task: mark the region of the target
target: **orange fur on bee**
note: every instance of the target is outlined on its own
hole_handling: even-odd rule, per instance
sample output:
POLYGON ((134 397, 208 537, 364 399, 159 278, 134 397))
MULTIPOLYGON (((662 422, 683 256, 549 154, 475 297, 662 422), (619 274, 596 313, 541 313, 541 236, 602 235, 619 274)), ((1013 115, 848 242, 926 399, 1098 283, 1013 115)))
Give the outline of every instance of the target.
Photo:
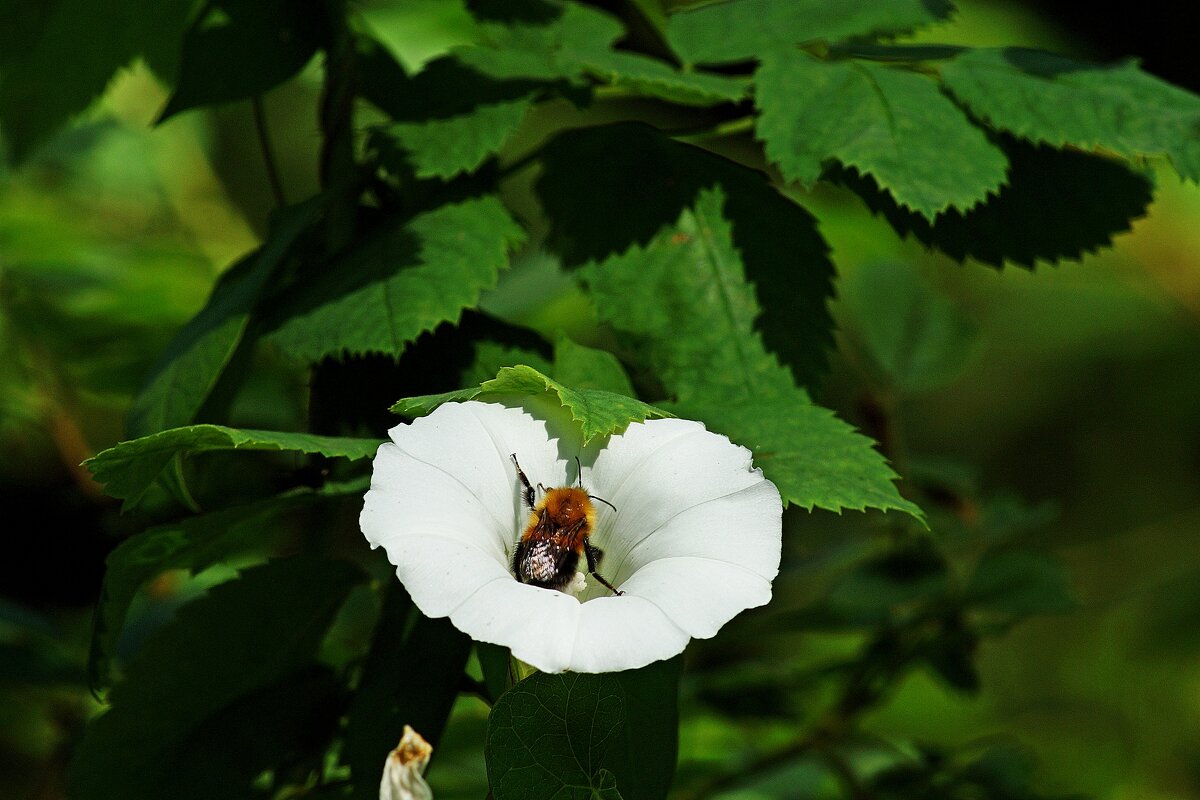
POLYGON ((580 488, 555 488, 547 491, 544 497, 531 512, 528 524, 522 536, 522 541, 535 536, 551 536, 568 538, 562 543, 565 547, 582 552, 584 541, 595 527, 596 511, 586 491, 580 488), (541 522, 544 511, 545 521, 541 522))

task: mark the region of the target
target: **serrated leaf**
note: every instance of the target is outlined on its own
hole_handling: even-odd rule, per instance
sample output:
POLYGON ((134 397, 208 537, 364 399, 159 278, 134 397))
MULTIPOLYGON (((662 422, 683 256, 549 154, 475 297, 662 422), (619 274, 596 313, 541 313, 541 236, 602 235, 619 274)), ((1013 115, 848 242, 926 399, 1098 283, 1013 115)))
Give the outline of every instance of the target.
POLYGON ((852 316, 848 322, 872 363, 880 369, 885 382, 901 392, 920 392, 941 386, 957 377, 978 349, 977 329, 971 320, 908 265, 885 262, 864 265, 851 274, 842 285, 842 302, 852 316))
POLYGON ((295 0, 213 0, 204 6, 184 35, 179 73, 175 89, 160 117, 161 121, 185 110, 250 98, 274 88, 299 72, 314 56, 323 39, 322 16, 306 3, 295 0))
POLYGON ((1040 261, 1080 260, 1084 254, 1111 245, 1114 235, 1129 230, 1134 219, 1144 216, 1153 197, 1153 183, 1149 175, 1134 171, 1113 159, 1072 150, 1059 150, 1004 136, 998 142, 1011 163, 1008 184, 994 197, 964 213, 951 208, 931 222, 898 206, 888 193, 880 191, 874 181, 847 170, 827 170, 825 177, 847 186, 861 196, 872 211, 883 215, 902 236, 912 235, 927 246, 935 248, 960 261, 968 257, 999 268, 1009 262, 1031 269, 1040 261))
POLYGON ((648 418, 670 416, 667 412, 627 396, 596 389, 571 389, 524 364, 502 368, 494 379, 486 381, 479 386, 436 395, 429 395, 402 399, 391 407, 394 413, 412 417, 427 414, 444 402, 461 402, 499 395, 514 396, 537 396, 548 391, 554 393, 576 422, 580 423, 585 444, 594 438, 623 430, 630 422, 642 421, 648 418))
POLYGON ((531 104, 531 97, 489 105, 481 105, 467 113, 445 119, 433 119, 422 122, 407 122, 395 123, 381 130, 378 135, 390 140, 393 145, 406 151, 408 160, 419 178, 450 178, 462 172, 471 172, 477 169, 487 157, 498 151, 519 126, 531 104))
POLYGON ((682 401, 702 395, 736 398, 789 391, 793 386, 791 375, 766 348, 754 328, 759 311, 753 288, 746 281, 739 253, 734 249, 730 224, 723 218, 724 196, 720 189, 702 189, 694 206, 647 244, 582 269, 581 276, 590 289, 600 318, 631 337, 634 344, 682 401))
POLYGON ((476 304, 482 291, 494 286, 500 271, 508 265, 508 252, 524 240, 524 234, 497 198, 486 197, 440 207, 413 218, 388 224, 290 293, 279 298, 273 310, 272 331, 266 338, 297 358, 313 362, 329 356, 381 353, 398 356, 414 338, 445 321, 457 322, 463 309, 476 304))
MULTIPOLYGON (((206 596, 182 607, 173 622, 151 637, 131 661, 124 678, 111 692, 111 709, 90 722, 77 749, 70 773, 71 796, 80 800, 106 800, 117 797, 129 800, 154 800, 167 796, 180 796, 186 787, 172 787, 171 780, 178 772, 176 759, 188 757, 184 743, 223 713, 310 664, 337 611, 353 587, 365 577, 356 567, 311 556, 300 556, 245 570, 238 578, 211 589, 206 596)), ((241 777, 233 774, 221 797, 238 790, 241 777)), ((274 765, 256 764, 257 773, 274 765)), ((294 705, 303 703, 303 698, 292 697, 294 705)))
POLYGON ((215 450, 287 451, 359 460, 373 457, 380 443, 378 440, 323 436, 304 433, 237 429, 216 425, 203 424, 176 428, 118 444, 85 461, 85 465, 110 496, 134 502, 147 490, 176 456, 215 450))
POLYGON ((668 19, 667 36, 676 53, 687 63, 716 63, 747 60, 758 57, 765 49, 779 45, 790 46, 801 42, 901 34, 946 18, 955 10, 949 0, 842 0, 832 3, 821 0, 729 0, 677 12, 668 19))
POLYGON ((204 308, 181 329, 164 352, 146 384, 134 400, 128 416, 128 432, 135 437, 190 423, 207 398, 241 342, 251 315, 266 285, 298 238, 319 212, 323 198, 315 197, 304 203, 279 211, 273 218, 270 233, 264 245, 224 273, 214 288, 204 308))
POLYGON ((551 362, 535 351, 520 347, 513 347, 490 341, 482 341, 475 344, 475 357, 473 362, 462 374, 460 383, 465 386, 477 385, 494 378, 502 368, 524 364, 544 374, 553 375, 553 366, 551 362))
POLYGON ((108 555, 103 585, 94 618, 89 657, 89 676, 93 690, 109 686, 111 659, 128 611, 138 591, 153 578, 166 570, 185 569, 196 574, 252 547, 264 547, 277 538, 281 518, 309 509, 317 503, 326 502, 332 494, 305 491, 183 519, 173 523, 153 527, 122 542, 108 555))
POLYGON ((554 675, 538 673, 518 683, 496 702, 489 718, 485 753, 489 782, 496 800, 561 800, 565 798, 616 800, 620 798, 613 773, 607 768, 609 752, 626 719, 625 695, 617 679, 610 675, 568 674, 554 675))
POLYGON ((777 49, 765 53, 755 77, 757 105, 761 112, 756 129, 770 160, 777 164, 786 179, 810 185, 819 178, 823 164, 831 159, 873 176, 899 203, 931 219, 948 207, 968 209, 999 189, 1005 178, 1007 158, 940 90, 932 79, 911 71, 869 63, 848 61, 822 62, 802 51, 777 49))
POLYGON ((860 434, 829 410, 814 404, 801 392, 781 396, 749 398, 738 403, 692 401, 685 404, 667 404, 669 409, 680 416, 703 420, 709 429, 727 435, 731 440, 753 450, 756 465, 776 484, 785 503, 798 505, 808 510, 819 508, 831 511, 876 509, 902 511, 922 521, 925 517, 919 507, 899 494, 894 484, 897 477, 869 438, 860 434))
POLYGON ((1026 139, 1058 146, 1069 144, 1087 150, 1104 150, 1128 157, 1167 155, 1180 176, 1200 181, 1200 97, 1143 72, 1133 61, 1104 66, 1031 50, 1012 48, 970 50, 941 66, 941 77, 946 88, 976 115, 992 125, 1026 139))
POLYGON ((634 391, 624 368, 616 357, 607 351, 583 346, 560 334, 555 343, 553 373, 554 379, 578 390, 587 389, 597 389, 633 397, 634 391))
POLYGON ((353 785, 352 799, 371 800, 378 797, 380 772, 390 750, 394 748, 404 725, 410 725, 436 748, 458 691, 472 641, 452 626, 448 619, 429 619, 414 611, 410 599, 398 583, 393 583, 386 599, 379 624, 348 714, 343 759, 350 768, 353 785))
POLYGON ((149 4, 134 0, 97 3, 86 0, 52 0, 31 4, 17 0, 5 0, 0 6, 0 90, 0 123, 12 161, 24 161, 32 149, 71 117, 85 110, 103 91, 114 74, 141 54, 161 78, 170 79, 174 76, 177 45, 194 3, 189 0, 165 0, 149 4))
POLYGON ((584 72, 610 85, 648 96, 684 105, 697 106, 710 106, 728 102, 736 102, 748 96, 749 86, 747 82, 725 76, 699 72, 683 72, 666 63, 645 55, 620 51, 606 51, 582 56, 577 61, 584 72))
POLYGON ((629 123, 567 131, 554 139, 543 151, 544 170, 535 187, 551 220, 550 243, 569 267, 626 252, 632 244, 647 245, 667 226, 677 224, 684 210, 694 206, 701 191, 719 186, 725 197, 723 214, 732 224, 733 244, 754 287, 761 312, 757 325, 768 348, 783 359, 799 382, 810 385, 824 369, 833 326, 825 302, 831 294, 833 268, 827 257, 828 246, 817 231, 815 219, 796 203, 778 193, 763 175, 703 150, 670 140, 648 125, 629 123))

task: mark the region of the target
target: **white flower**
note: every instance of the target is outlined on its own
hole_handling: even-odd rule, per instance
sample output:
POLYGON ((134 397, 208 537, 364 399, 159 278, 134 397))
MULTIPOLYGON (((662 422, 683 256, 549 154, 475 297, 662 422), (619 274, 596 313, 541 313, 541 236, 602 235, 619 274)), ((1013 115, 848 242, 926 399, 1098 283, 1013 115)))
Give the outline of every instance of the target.
POLYGON ((474 639, 509 647, 515 657, 543 671, 607 672, 636 668, 680 654, 691 637, 709 638, 740 611, 768 603, 780 560, 782 503, 777 488, 752 466, 750 452, 692 420, 666 419, 630 424, 623 434, 601 437, 583 447, 579 428, 558 404, 539 396, 514 405, 477 402, 446 403, 424 418, 393 428, 374 459, 372 484, 361 515, 361 527, 372 547, 383 546, 417 607, 429 617, 445 617, 474 639), (548 488, 574 486, 578 480, 589 493, 612 504, 595 503, 596 520, 590 541, 605 553, 598 572, 624 594, 617 597, 592 577, 578 596, 517 581, 511 568, 514 550, 529 520, 511 453, 532 484, 548 488))
POLYGON ((432 748, 424 738, 409 726, 405 724, 402 737, 396 748, 389 753, 385 762, 380 788, 379 800, 433 800, 432 791, 423 776, 432 753, 432 748))

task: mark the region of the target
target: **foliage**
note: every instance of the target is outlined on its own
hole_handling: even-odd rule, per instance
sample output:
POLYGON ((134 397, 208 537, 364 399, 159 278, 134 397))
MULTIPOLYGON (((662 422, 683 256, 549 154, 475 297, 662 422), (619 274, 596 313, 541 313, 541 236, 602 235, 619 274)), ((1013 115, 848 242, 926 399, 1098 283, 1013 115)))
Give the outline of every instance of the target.
MULTIPOLYGON (((264 94, 321 81, 313 96, 319 146, 308 165, 321 185, 291 204, 273 176, 275 208, 260 244, 219 274, 206 301, 143 368, 140 392, 125 391, 127 438, 86 460, 86 470, 131 512, 110 555, 92 629, 87 676, 109 707, 86 727, 70 773, 73 797, 374 797, 383 760, 408 723, 438 747, 469 722, 462 703, 474 695, 491 708, 472 745, 486 767, 484 792, 503 798, 706 798, 789 769, 841 785, 850 796, 1039 796, 1023 751, 914 742, 883 747, 867 721, 910 674, 923 673, 963 694, 980 690, 979 645, 1031 616, 1067 612, 1075 603, 1063 563, 1026 534, 1046 522, 1038 509, 988 498, 910 460, 896 431, 897 400, 950 384, 980 351, 972 312, 903 265, 884 263, 841 274, 807 192, 837 190, 860 198, 895 231, 955 260, 1034 268, 1103 248, 1146 212, 1154 193, 1147 159, 1161 159, 1185 179, 1200 181, 1200 99, 1127 63, 1101 66, 1036 51, 897 44, 894 39, 952 14, 950 2, 731 0, 693 5, 642 0, 625 5, 552 0, 469 3, 462 38, 413 71, 383 2, 212 0, 189 18, 187 2, 98 12, 89 4, 63 0, 24 13, 0 35, 0 122, 12 163, 34 164, 47 137, 85 109, 116 72, 140 56, 172 87, 158 119, 181 125, 199 110, 253 105, 269 173, 274 174, 264 94), (386 425, 454 401, 516 397, 561 404, 589 443, 652 417, 692 417, 748 448, 789 507, 777 601, 679 659, 609 675, 518 675, 509 654, 418 613, 383 561, 363 548, 353 513, 386 425), (675 772, 684 706, 725 715, 724 737, 806 707, 786 736, 728 746, 728 757, 675 772), (791 542, 804 525, 833 523, 815 511, 900 512, 864 517, 887 534, 849 538, 835 559, 812 566, 791 542), (818 394, 835 342, 858 360, 868 392, 858 430, 818 394), (126 641, 149 587, 180 571, 206 591, 132 647, 126 641), (810 665, 776 657, 790 635, 852 636, 859 648, 810 665), (530 274, 535 315, 496 312, 530 274), (246 407, 280 409, 276 428, 247 419, 246 407), (835 278, 847 297, 835 340, 835 278)), ((36 354, 38 314, 27 289, 54 283, 21 258, 0 276, 0 349, 36 354)), ((0 678, 32 671, 51 684, 83 681, 43 632, 0 642, 0 678)))

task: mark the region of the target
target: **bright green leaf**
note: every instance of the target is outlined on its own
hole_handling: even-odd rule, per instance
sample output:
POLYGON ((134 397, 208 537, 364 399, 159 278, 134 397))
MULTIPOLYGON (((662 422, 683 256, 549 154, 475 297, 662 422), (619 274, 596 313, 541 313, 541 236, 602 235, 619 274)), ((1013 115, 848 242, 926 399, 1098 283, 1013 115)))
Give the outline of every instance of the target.
POLYGON ((325 35, 321 26, 323 16, 296 0, 215 0, 206 4, 183 37, 180 69, 176 87, 160 117, 160 121, 192 108, 246 99, 264 93, 294 76, 313 58, 325 35))
POLYGON ((0 124, 13 161, 26 159, 32 149, 71 117, 84 111, 104 90, 116 71, 142 55, 162 78, 170 80, 174 75, 177 45, 194 3, 190 0, 165 0, 148 4, 137 0, 97 3, 90 0, 46 0, 33 4, 17 0, 2 0, 0 8, 0 106, 0 124))
POLYGON ((549 391, 554 393, 563 406, 569 410, 574 420, 581 424, 584 444, 593 438, 617 432, 624 429, 630 422, 642 421, 648 418, 670 416, 668 413, 630 397, 596 389, 571 389, 525 365, 502 368, 495 378, 475 387, 441 394, 407 398, 399 401, 390 409, 395 413, 407 416, 419 416, 430 412, 444 402, 461 402, 498 395, 513 396, 537 396, 549 391))
POLYGON ((121 443, 100 453, 84 462, 96 480, 104 485, 106 493, 116 498, 135 501, 149 488, 173 459, 184 454, 218 450, 286 451, 346 458, 353 460, 372 458, 380 444, 378 440, 322 436, 305 433, 236 429, 223 426, 203 424, 176 428, 121 443))
POLYGON ((780 45, 790 46, 801 42, 900 34, 946 18, 954 10, 949 0, 840 0, 833 2, 818 0, 728 0, 678 12, 669 18, 667 32, 670 43, 686 63, 714 63, 749 60, 760 56, 765 49, 780 45))
POLYGON ((584 72, 608 84, 637 93, 684 105, 709 106, 727 102, 737 102, 747 96, 749 87, 747 82, 724 76, 699 72, 682 72, 666 63, 645 55, 620 51, 607 51, 583 55, 577 60, 584 72))
POLYGON ((682 401, 700 395, 738 397, 780 393, 792 389, 792 376, 766 348, 754 328, 759 311, 753 288, 746 281, 740 256, 733 244, 731 226, 723 217, 724 196, 720 189, 702 190, 695 205, 644 247, 635 246, 623 254, 586 267, 580 274, 591 290, 600 318, 628 336, 682 401))
POLYGON ((823 163, 831 159, 870 175, 900 203, 929 218, 949 207, 967 209, 999 189, 1005 179, 1007 159, 939 89, 935 81, 915 72, 863 62, 822 62, 801 51, 776 49, 765 54, 756 76, 756 103, 761 112, 756 129, 770 160, 778 164, 786 180, 812 184, 820 176, 823 163))
MULTIPOLYGON (((350 590, 364 578, 361 572, 348 564, 306 555, 272 562, 244 571, 238 578, 211 589, 206 596, 184 606, 169 625, 147 640, 128 666, 124 679, 110 692, 111 709, 90 722, 77 749, 70 776, 71 796, 80 800, 148 800, 182 796, 187 788, 172 785, 189 753, 183 745, 233 707, 249 702, 253 708, 261 692, 311 664, 320 642, 350 590)), ((233 774, 220 796, 231 796, 244 776, 233 774)), ((273 720, 257 719, 260 726, 271 730, 273 720)), ((293 705, 305 705, 304 696, 292 696, 293 705)), ((274 765, 262 762, 250 776, 274 765)))
POLYGON ((1200 182, 1200 97, 1143 72, 1134 61, 1102 66, 1037 51, 1012 48, 970 50, 941 66, 942 79, 947 89, 976 115, 992 125, 1026 139, 1058 146, 1069 144, 1083 149, 1115 152, 1127 157, 1167 155, 1181 176, 1200 182))
POLYGON ((555 380, 579 390, 594 389, 607 391, 633 397, 634 391, 624 368, 616 357, 609 352, 576 344, 564 335, 560 335, 555 344, 553 374, 555 380))
POLYGON ((268 326, 276 327, 267 338, 295 357, 312 362, 331 356, 383 353, 398 356, 411 341, 445 321, 457 322, 463 309, 476 304, 482 291, 495 286, 500 271, 508 265, 508 252, 523 240, 524 234, 495 197, 486 197, 440 207, 405 221, 388 224, 331 264, 323 264, 319 273, 292 293, 278 299, 268 326))
POLYGON ((880 368, 887 383, 902 392, 918 392, 941 386, 957 377, 977 350, 976 328, 970 319, 909 266, 889 262, 864 265, 849 276, 842 289, 843 303, 851 315, 849 323, 872 360, 880 368))
POLYGON ((477 169, 489 155, 494 154, 517 129, 531 104, 530 97, 489 105, 482 105, 467 113, 445 119, 433 119, 422 122, 403 122, 395 123, 382 130, 379 135, 387 138, 404 151, 418 178, 450 178, 462 172, 471 172, 477 169))
POLYGON ((1114 159, 1073 150, 1059 150, 1003 136, 999 142, 1010 162, 1009 182, 995 196, 965 212, 950 208, 932 222, 897 205, 890 195, 879 190, 874 181, 848 170, 826 171, 825 176, 843 184, 860 195, 872 211, 882 214, 902 236, 912 235, 927 246, 934 247, 960 261, 968 257, 999 268, 1009 262, 1032 269, 1038 261, 1080 260, 1084 254, 1111 245, 1114 235, 1131 229, 1132 221, 1145 215, 1153 196, 1153 183, 1149 175, 1135 171, 1114 159))
POLYGON ((475 344, 475 358, 471 365, 463 372, 460 383, 465 386, 477 385, 494 378, 502 368, 524 364, 544 374, 553 375, 553 370, 551 362, 535 351, 524 348, 507 346, 491 341, 482 341, 475 344))
POLYGON ((145 386, 134 400, 128 419, 128 432, 135 436, 142 436, 191 422, 216 384, 243 338, 250 316, 266 285, 296 241, 321 209, 321 198, 317 197, 276 214, 266 243, 226 272, 215 286, 205 307, 181 329, 164 352, 145 386))

